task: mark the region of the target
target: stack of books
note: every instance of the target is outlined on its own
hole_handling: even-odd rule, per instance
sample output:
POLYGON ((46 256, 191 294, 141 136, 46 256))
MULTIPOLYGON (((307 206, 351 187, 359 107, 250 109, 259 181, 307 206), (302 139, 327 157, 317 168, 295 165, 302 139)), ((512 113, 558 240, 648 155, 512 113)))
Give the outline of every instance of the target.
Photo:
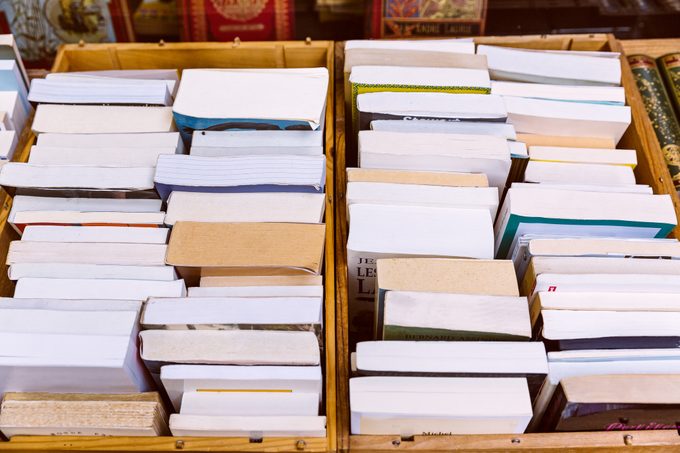
POLYGON ((38 104, 32 128, 38 137, 26 163, 7 163, 0 170, 0 184, 14 197, 9 220, 22 239, 11 243, 7 259, 10 277, 17 282, 14 297, 0 301, 3 356, 0 394, 4 394, 0 429, 7 436, 38 434, 111 435, 183 435, 242 436, 260 439, 264 436, 326 436, 325 417, 321 415, 324 300, 325 194, 326 164, 322 146, 328 75, 325 67, 305 70, 186 70, 180 84, 176 71, 107 71, 50 75, 33 83, 29 98, 38 104), (194 135, 211 139, 204 149, 220 148, 223 152, 193 153, 190 142, 194 135), (174 414, 168 420, 162 400, 171 402, 174 414), (230 98, 215 100, 216 92, 230 98))
POLYGON ((197 154, 192 142, 189 155, 160 155, 154 177, 157 192, 168 202, 165 224, 172 226, 165 262, 175 267, 191 286, 187 297, 152 297, 147 300, 141 319, 141 356, 151 373, 162 384, 176 412, 170 416, 169 428, 174 435, 267 437, 280 436, 325 437, 325 417, 319 413, 322 399, 323 304, 324 296, 323 276, 325 235, 324 212, 325 157, 321 148, 328 78, 326 69, 301 70, 185 70, 173 108, 176 122, 185 137, 201 145, 197 154), (204 102, 216 93, 225 96, 224 101, 204 102), (277 101, 274 95, 298 102, 277 101))
POLYGON ((33 108, 28 100, 28 92, 29 80, 13 35, 3 33, 0 37, 0 165, 11 160, 15 152, 20 136, 26 125, 28 119, 33 113, 33 108))
MULTIPOLYGON (((355 374, 349 385, 354 434, 502 433, 535 430, 631 429, 630 425, 659 426, 671 423, 639 405, 658 403, 653 394, 617 399, 595 375, 617 375, 617 383, 632 389, 646 378, 628 374, 678 373, 676 319, 677 261, 641 259, 678 257, 678 241, 664 239, 678 223, 669 195, 654 195, 649 186, 635 182, 636 151, 615 148, 632 120, 621 83, 620 61, 617 53, 544 51, 504 48, 467 43, 420 41, 410 49, 407 42, 381 44, 381 50, 358 51, 348 42, 346 74, 360 169, 348 169, 348 274, 351 344, 366 339, 366 323, 373 323, 374 342, 358 342, 352 363, 355 374), (521 295, 494 291, 506 279, 519 283, 521 295), (500 407, 491 408, 484 385, 499 393, 500 407), (391 51, 412 53, 408 62, 384 57, 391 51), (432 263, 459 263, 442 272, 432 263), (485 221, 494 224, 493 238, 487 236, 485 221), (498 261, 484 261, 487 246, 498 261), (503 265, 513 267, 517 270, 504 277, 503 265), (504 414, 507 425, 498 425, 497 414, 504 414), (477 260, 446 260, 446 256, 477 260), (499 383, 486 381, 491 374, 499 383)), ((650 382, 672 383, 672 379, 650 377, 650 382)))
MULTIPOLYGON (((180 297, 186 294, 185 283, 165 261, 169 229, 163 227, 164 213, 152 183, 157 155, 182 151, 169 107, 108 106, 114 101, 98 90, 86 91, 86 105, 57 104, 75 102, 67 92, 51 87, 49 96, 28 97, 39 103, 32 128, 39 138, 26 163, 7 163, 0 170, 0 183, 14 198, 8 220, 22 237, 10 243, 6 261, 10 279, 17 281, 13 297, 2 299, 3 375, 0 392, 49 392, 45 394, 8 393, 3 402, 1 428, 6 437, 23 434, 96 433, 143 435, 166 433, 167 421, 158 395, 110 395, 151 390, 155 387, 139 356, 139 319, 143 302, 150 296, 180 297), (62 412, 69 416, 45 417, 62 412), (60 393, 84 393, 77 397, 60 393)), ((141 79, 128 78, 125 70, 110 76, 114 85, 118 79, 133 87, 141 79)), ((123 103, 146 103, 127 99, 123 103)))

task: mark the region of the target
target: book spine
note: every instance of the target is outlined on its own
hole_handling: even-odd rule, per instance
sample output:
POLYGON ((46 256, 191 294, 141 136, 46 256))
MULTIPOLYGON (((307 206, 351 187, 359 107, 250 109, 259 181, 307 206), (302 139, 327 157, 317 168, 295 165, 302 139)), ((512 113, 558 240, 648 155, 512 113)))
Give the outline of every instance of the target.
POLYGON ((676 52, 674 53, 667 54, 657 59, 657 64, 666 85, 666 89, 672 104, 675 110, 676 120, 680 120, 680 52, 676 52))
POLYGON ((674 184, 676 188, 680 188, 680 125, 679 125, 659 71, 653 58, 643 55, 631 55, 628 59, 646 110, 657 136, 674 184))

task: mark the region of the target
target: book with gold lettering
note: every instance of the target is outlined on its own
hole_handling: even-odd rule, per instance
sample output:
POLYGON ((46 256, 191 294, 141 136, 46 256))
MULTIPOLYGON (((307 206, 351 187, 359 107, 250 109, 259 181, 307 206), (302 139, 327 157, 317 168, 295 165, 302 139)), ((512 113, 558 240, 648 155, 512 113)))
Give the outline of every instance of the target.
POLYGON ((371 32, 373 38, 395 38, 437 36, 460 36, 483 35, 485 27, 487 0, 373 0, 371 32))

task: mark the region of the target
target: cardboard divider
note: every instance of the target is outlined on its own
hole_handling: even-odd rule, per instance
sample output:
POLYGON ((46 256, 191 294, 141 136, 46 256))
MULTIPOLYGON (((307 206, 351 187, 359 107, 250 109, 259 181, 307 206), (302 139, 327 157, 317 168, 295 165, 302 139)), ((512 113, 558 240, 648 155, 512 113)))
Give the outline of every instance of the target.
MULTIPOLYGON (((661 431, 545 433, 490 435, 419 436, 407 439, 394 436, 350 435, 349 381, 350 373, 350 344, 348 336, 348 293, 346 249, 348 230, 345 193, 346 189, 346 151, 347 134, 351 134, 351 118, 345 102, 344 43, 335 44, 335 61, 336 174, 335 188, 337 307, 337 317, 338 447, 339 451, 379 452, 384 451, 507 451, 514 450, 547 451, 615 451, 620 449, 654 451, 680 451, 680 434, 675 430, 661 431)), ((617 147, 637 150, 638 165, 635 170, 636 178, 641 184, 649 184, 657 194, 672 194, 677 215, 680 219, 680 201, 670 181, 670 176, 625 56, 622 54, 622 84, 626 92, 626 100, 632 111, 632 124, 617 147)), ((612 35, 592 34, 588 35, 547 35, 474 38, 476 43, 535 49, 554 50, 623 51, 620 44, 612 35)), ((680 239, 680 228, 675 228, 672 234, 680 239)))
MULTIPOLYGON (((142 44, 103 44, 63 45, 59 51, 51 72, 123 69, 208 68, 328 67, 330 76, 325 123, 325 152, 327 161, 326 200, 326 227, 324 269, 325 310, 324 325, 324 414, 327 418, 327 434, 325 438, 267 438, 255 440, 244 438, 184 437, 96 437, 64 436, 18 436, 9 441, 0 441, 0 451, 237 451, 268 452, 328 452, 336 450, 336 345, 335 294, 334 175, 335 153, 333 118, 334 87, 332 81, 334 62, 333 43, 329 41, 303 41, 297 42, 174 43, 142 44)), ((4 201, 0 213, 0 256, 4 262, 10 242, 19 236, 7 222, 12 200, 3 191, 0 195, 4 201)), ((36 136, 28 128, 23 132, 14 160, 25 162, 36 136)), ((0 296, 12 296, 14 285, 3 271, 0 277, 0 296)))

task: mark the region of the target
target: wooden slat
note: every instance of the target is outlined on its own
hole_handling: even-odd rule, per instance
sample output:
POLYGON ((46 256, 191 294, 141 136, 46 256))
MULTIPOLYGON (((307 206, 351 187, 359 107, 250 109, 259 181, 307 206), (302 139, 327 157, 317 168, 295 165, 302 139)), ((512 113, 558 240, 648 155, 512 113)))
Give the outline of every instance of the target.
POLYGON ((668 53, 680 51, 680 38, 674 38, 672 39, 658 39, 636 40, 620 40, 619 42, 622 47, 624 52, 628 55, 639 54, 644 54, 654 58, 657 58, 668 53))
MULTIPOLYGON (((346 121, 344 95, 344 43, 336 43, 336 119, 336 175, 335 179, 336 207, 336 275, 338 394, 338 451, 374 452, 407 450, 439 452, 450 451, 488 452, 493 451, 572 452, 617 452, 622 450, 651 452, 680 451, 680 436, 677 431, 613 432, 540 433, 515 435, 417 436, 410 440, 403 440, 396 436, 384 436, 350 435, 350 417, 348 380, 350 375, 349 358, 347 276, 346 245, 348 231, 345 204, 346 177, 345 166, 346 121)), ((632 124, 617 147, 636 149, 639 162, 635 172, 639 183, 650 184, 656 193, 668 193, 672 194, 678 214, 678 197, 670 182, 670 176, 649 121, 626 60, 622 57, 622 83, 626 91, 626 101, 632 108, 632 124)), ((488 44, 539 49, 608 50, 622 52, 621 47, 612 35, 562 35, 558 36, 495 37, 475 38, 475 42, 488 44)), ((677 227, 673 234, 680 238, 677 227)))
MULTIPOLYGON (((631 106, 632 123, 624 135, 619 145, 620 148, 636 149, 638 158, 638 165, 635 170, 636 178, 640 183, 649 184, 657 194, 670 194, 676 213, 676 217, 680 220, 680 200, 674 186, 653 127, 646 112, 643 101, 626 57, 624 53, 621 58, 622 68, 622 83, 626 92, 626 103, 631 106)), ((666 40, 653 40, 652 44, 647 51, 640 41, 635 41, 635 52, 654 52, 662 47, 658 42, 666 40)), ((624 48, 619 41, 611 37, 610 46, 613 51, 624 52, 624 48)), ((675 237, 680 239, 680 227, 676 227, 672 232, 675 237)), ((679 42, 680 40, 669 40, 679 42)))
MULTIPOLYGON (((325 414, 327 418, 327 434, 325 438, 269 438, 257 443, 245 438, 103 437, 47 436, 20 436, 4 442, 0 441, 0 451, 131 451, 242 451, 265 452, 331 452, 337 449, 336 396, 336 350, 335 271, 335 222, 334 217, 335 183, 334 176, 336 149, 334 142, 333 103, 335 94, 332 79, 334 64, 333 42, 328 41, 302 42, 227 43, 105 44, 66 45, 61 47, 51 71, 58 72, 83 70, 212 67, 328 67, 330 76, 326 115, 325 150, 327 160, 326 189, 325 316, 325 363, 325 414)), ((19 237, 6 221, 11 207, 11 198, 2 192, 3 205, 0 209, 0 257, 6 257, 9 243, 19 237)), ((13 160, 25 162, 35 138, 29 126, 23 133, 13 160)), ((14 286, 4 271, 0 277, 0 296, 12 296, 14 286)))

